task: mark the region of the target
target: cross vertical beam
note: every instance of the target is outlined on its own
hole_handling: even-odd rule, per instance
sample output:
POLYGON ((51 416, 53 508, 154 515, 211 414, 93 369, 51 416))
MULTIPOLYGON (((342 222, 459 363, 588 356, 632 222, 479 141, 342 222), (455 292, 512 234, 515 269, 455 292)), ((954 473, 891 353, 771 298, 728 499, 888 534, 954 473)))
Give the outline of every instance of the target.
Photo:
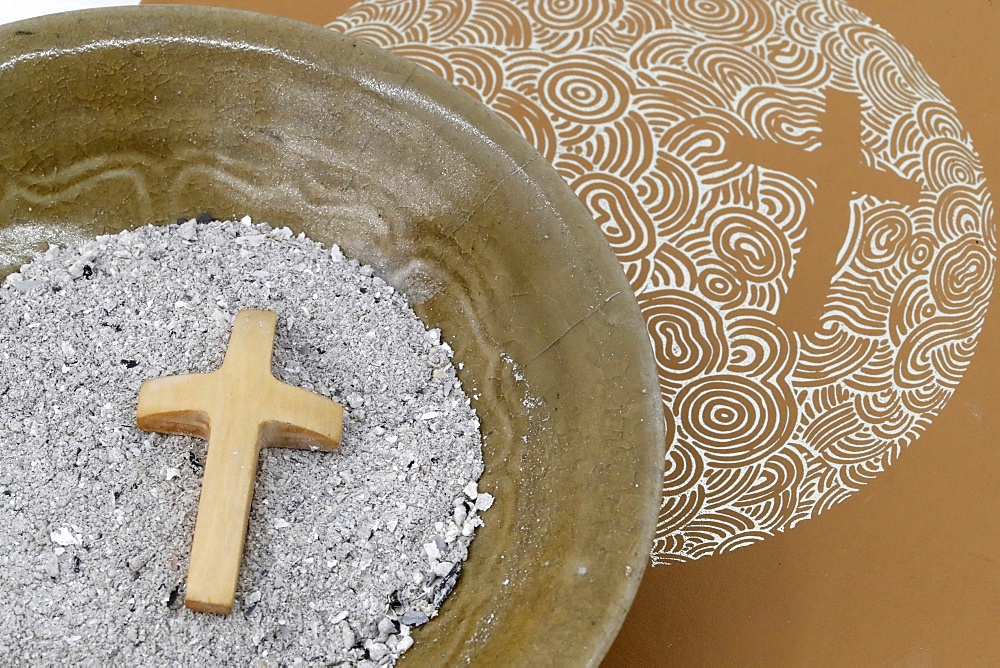
POLYGON ((816 329, 836 268, 836 260, 850 229, 852 199, 863 193, 905 205, 918 203, 921 186, 894 173, 867 165, 862 147, 862 109, 859 97, 851 93, 827 90, 825 110, 820 120, 822 127, 822 144, 810 153, 797 147, 743 137, 727 137, 727 150, 732 158, 767 168, 809 178, 817 184, 814 203, 806 216, 806 233, 794 262, 794 269, 787 293, 782 299, 775 322, 787 330, 806 334, 816 329))
POLYGON ((340 445, 343 408, 325 397, 279 382, 270 371, 277 314, 269 311, 246 310, 238 312, 222 367, 212 373, 170 376, 147 381, 140 388, 136 425, 145 430, 207 438, 209 442, 186 588, 185 605, 192 610, 220 614, 230 614, 234 600, 261 447, 285 447, 329 451, 340 445))

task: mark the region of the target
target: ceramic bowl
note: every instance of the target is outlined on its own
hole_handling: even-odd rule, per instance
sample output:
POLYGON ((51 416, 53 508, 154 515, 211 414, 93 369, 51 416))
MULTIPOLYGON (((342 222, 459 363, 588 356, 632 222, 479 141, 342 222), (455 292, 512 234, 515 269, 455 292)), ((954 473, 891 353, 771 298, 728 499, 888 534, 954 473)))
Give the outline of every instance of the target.
POLYGON ((600 661, 624 618, 647 562, 659 502, 664 440, 662 410, 650 340, 620 265, 581 203, 530 145, 478 102, 419 66, 321 28, 249 13, 178 6, 149 6, 64 14, 0 27, 0 85, 4 90, 0 143, 0 261, 11 270, 47 241, 61 243, 207 212, 219 217, 244 216, 302 231, 370 265, 407 296, 427 325, 440 328, 453 348, 482 423, 486 468, 481 485, 498 498, 475 542, 460 582, 437 618, 415 631, 416 643, 403 665, 595 665, 600 661))

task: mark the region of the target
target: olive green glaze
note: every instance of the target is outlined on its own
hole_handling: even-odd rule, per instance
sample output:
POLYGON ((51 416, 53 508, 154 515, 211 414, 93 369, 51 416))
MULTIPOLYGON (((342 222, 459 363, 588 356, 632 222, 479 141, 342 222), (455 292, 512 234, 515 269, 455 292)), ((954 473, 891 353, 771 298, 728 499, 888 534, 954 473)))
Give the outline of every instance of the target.
POLYGON ((483 106, 423 69, 374 48, 304 24, 223 10, 152 6, 83 12, 27 21, 0 29, 0 90, 3 97, 0 158, 0 262, 13 266, 44 240, 62 242, 208 211, 218 216, 244 215, 303 231, 372 265, 415 302, 419 315, 451 342, 484 427, 486 470, 482 484, 499 498, 481 529, 458 587, 437 618, 419 630, 404 665, 597 665, 616 633, 645 568, 659 502, 664 433, 653 353, 635 300, 612 252, 577 198, 529 145, 483 106))

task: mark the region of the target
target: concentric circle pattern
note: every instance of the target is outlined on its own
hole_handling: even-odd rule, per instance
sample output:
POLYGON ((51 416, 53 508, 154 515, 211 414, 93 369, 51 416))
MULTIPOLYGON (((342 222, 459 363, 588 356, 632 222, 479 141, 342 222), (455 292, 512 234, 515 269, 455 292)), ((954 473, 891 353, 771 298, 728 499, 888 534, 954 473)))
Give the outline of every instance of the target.
POLYGON ((970 362, 991 295, 996 247, 991 202, 980 161, 952 107, 913 56, 862 14, 835 0, 364 0, 329 27, 369 40, 424 64, 480 99, 532 141, 586 202, 617 254, 638 297, 657 353, 669 444, 654 564, 684 561, 747 546, 814 516, 849 497, 891 465, 944 407, 970 362), (827 193, 817 180, 735 150, 750 145, 781 152, 822 150, 832 95, 856 100, 862 116, 857 151, 866 167, 912 186, 920 197, 903 202, 855 187, 843 202, 845 239, 828 287, 820 318, 810 331, 791 331, 776 317, 790 285, 812 268, 799 265, 813 212, 827 193))

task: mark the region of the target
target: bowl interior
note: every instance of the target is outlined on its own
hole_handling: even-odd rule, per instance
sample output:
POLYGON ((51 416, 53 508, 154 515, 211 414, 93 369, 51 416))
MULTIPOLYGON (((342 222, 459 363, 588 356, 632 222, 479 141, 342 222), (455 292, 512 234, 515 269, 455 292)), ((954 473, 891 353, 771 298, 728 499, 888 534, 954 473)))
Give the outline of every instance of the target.
POLYGON ((486 469, 481 485, 498 498, 473 546, 462 579, 438 618, 420 629, 406 664, 585 665, 598 663, 618 630, 645 567, 658 505, 663 456, 663 424, 652 352, 636 303, 616 259, 579 201, 529 145, 482 106, 425 70, 366 45, 302 24, 238 12, 178 7, 144 7, 71 13, 0 28, 0 83, 7 93, 0 133, 0 262, 10 269, 26 259, 30 249, 207 212, 219 217, 245 215, 303 232, 372 265, 409 298, 426 324, 441 328, 463 366, 461 376, 482 420, 486 469))

